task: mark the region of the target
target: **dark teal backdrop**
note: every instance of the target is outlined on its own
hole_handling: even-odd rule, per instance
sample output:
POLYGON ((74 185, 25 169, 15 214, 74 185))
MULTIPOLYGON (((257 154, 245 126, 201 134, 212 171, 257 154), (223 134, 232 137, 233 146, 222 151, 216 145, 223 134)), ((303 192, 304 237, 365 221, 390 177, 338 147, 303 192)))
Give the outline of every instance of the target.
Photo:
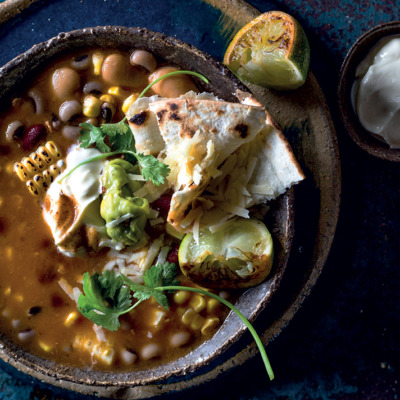
MULTIPOLYGON (((339 141, 342 163, 343 190, 341 212, 336 238, 327 264, 317 285, 303 307, 282 334, 267 348, 277 378, 272 384, 268 382, 260 358, 256 357, 213 383, 178 395, 165 395, 165 399, 209 399, 346 400, 397 399, 399 393, 400 361, 400 165, 376 159, 362 152, 349 138, 342 125, 338 114, 336 93, 339 70, 347 51, 358 36, 379 23, 398 19, 400 1, 367 0, 356 3, 350 0, 338 2, 333 0, 308 1, 300 0, 274 1, 251 0, 250 3, 261 11, 282 10, 294 15, 302 24, 310 40, 312 55, 311 66, 324 91, 333 116, 339 141)), ((174 36, 191 43, 221 60, 225 49, 225 44, 214 27, 221 13, 198 0, 165 1, 123 0, 41 0, 13 19, 0 26, 0 66, 38 42, 43 41, 61 32, 87 26, 108 25, 142 26, 174 36)), ((51 388, 16 372, 2 362, 0 368, 0 400, 41 399, 61 399, 76 400, 84 397, 51 388)))

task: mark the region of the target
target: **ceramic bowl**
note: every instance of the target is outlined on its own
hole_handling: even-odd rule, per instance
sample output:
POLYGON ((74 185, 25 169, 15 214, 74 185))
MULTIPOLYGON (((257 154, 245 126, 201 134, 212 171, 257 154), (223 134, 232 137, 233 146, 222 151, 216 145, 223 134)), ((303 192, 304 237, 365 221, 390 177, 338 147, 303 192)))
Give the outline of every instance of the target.
POLYGON ((340 71, 338 94, 339 105, 343 122, 351 137, 358 146, 370 154, 379 158, 391 161, 400 161, 400 149, 392 149, 384 142, 376 138, 363 128, 354 111, 351 100, 351 93, 357 67, 366 56, 371 49, 382 39, 388 36, 400 34, 400 21, 395 21, 379 25, 362 35, 353 45, 346 56, 340 71))
MULTIPOLYGON (((18 87, 28 81, 38 71, 57 57, 66 52, 87 48, 114 48, 131 51, 136 48, 145 49, 184 69, 196 71, 208 77, 210 84, 201 86, 202 90, 214 92, 218 97, 234 102, 249 94, 247 89, 222 65, 201 51, 176 39, 140 28, 109 27, 87 28, 66 33, 62 33, 46 42, 36 45, 25 53, 17 57, 0 69, 0 106, 5 103, 18 87)), ((106 397, 131 398, 140 398, 147 397, 146 386, 154 384, 160 389, 158 393, 162 393, 162 384, 174 379, 176 391, 185 387, 185 382, 191 374, 199 374, 212 361, 222 355, 231 344, 238 340, 245 329, 235 316, 229 315, 223 325, 212 338, 182 358, 151 369, 119 373, 104 372, 61 365, 28 353, 0 333, 0 354, 1 358, 21 371, 48 383, 87 394, 95 394, 106 397), (136 387, 144 388, 135 392, 136 387)), ((287 263, 293 234, 293 192, 290 191, 273 204, 267 221, 274 238, 276 253, 273 270, 269 278, 260 285, 245 292, 241 295, 236 305, 250 320, 254 320, 270 300, 279 285, 287 263)))

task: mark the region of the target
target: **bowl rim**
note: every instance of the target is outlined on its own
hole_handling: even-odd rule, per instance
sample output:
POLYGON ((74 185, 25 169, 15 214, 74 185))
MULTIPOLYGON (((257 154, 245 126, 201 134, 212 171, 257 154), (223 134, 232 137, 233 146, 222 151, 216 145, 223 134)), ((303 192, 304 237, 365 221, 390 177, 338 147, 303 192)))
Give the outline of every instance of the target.
MULTIPOLYGON (((134 373, 95 373, 93 377, 87 375, 87 370, 75 367, 65 367, 55 362, 28 353, 0 336, 3 341, 0 345, 0 358, 21 371, 51 384, 87 394, 87 387, 95 388, 105 388, 109 386, 132 386, 159 383, 175 376, 180 376, 193 373, 202 368, 222 354, 228 347, 239 339, 245 331, 245 327, 241 325, 236 331, 235 335, 223 341, 223 345, 219 347, 219 351, 204 355, 197 365, 181 365, 187 356, 181 357, 182 362, 166 373, 154 374, 147 371, 147 375, 142 373, 139 377, 133 377, 134 373), (10 346, 17 350, 12 353, 9 352, 10 346), (76 374, 77 370, 81 373, 79 379, 76 374), (122 375, 126 377, 125 382, 121 380, 122 375), (100 376, 108 377, 100 380, 100 376)), ((202 62, 211 63, 214 70, 220 74, 222 82, 230 81, 236 92, 231 95, 237 99, 237 91, 242 93, 249 91, 227 68, 207 54, 199 50, 195 47, 178 39, 140 27, 100 26, 79 29, 68 32, 63 32, 48 40, 35 45, 0 68, 0 79, 6 80, 4 84, 6 94, 0 94, 6 97, 15 84, 7 81, 6 76, 19 68, 21 63, 27 63, 28 69, 35 69, 45 60, 61 54, 74 42, 77 46, 71 49, 90 48, 87 44, 83 43, 85 37, 97 37, 104 36, 108 38, 110 34, 126 36, 131 35, 138 35, 142 37, 160 40, 171 46, 179 46, 192 53, 202 62), (46 51, 53 48, 57 49, 53 55, 46 55, 46 51)), ((293 204, 294 199, 292 190, 281 198, 288 212, 289 218, 287 225, 287 245, 284 249, 281 262, 274 274, 267 280, 269 285, 264 285, 260 292, 264 291, 262 298, 255 309, 250 311, 248 318, 253 321, 265 307, 277 289, 286 267, 291 247, 294 227, 292 222, 293 204)), ((231 321, 233 316, 231 315, 226 319, 231 321)), ((130 48, 134 48, 133 41, 130 48)), ((112 48, 112 43, 108 46, 112 48)))
POLYGON ((351 100, 351 94, 352 86, 355 80, 355 72, 358 65, 365 57, 372 48, 383 38, 393 35, 400 34, 400 21, 393 21, 380 24, 374 27, 363 34, 355 41, 345 57, 340 70, 338 86, 338 103, 342 121, 347 131, 354 142, 362 149, 371 155, 381 159, 396 162, 400 162, 400 149, 392 149, 385 143, 376 138, 361 125, 353 108, 351 100))

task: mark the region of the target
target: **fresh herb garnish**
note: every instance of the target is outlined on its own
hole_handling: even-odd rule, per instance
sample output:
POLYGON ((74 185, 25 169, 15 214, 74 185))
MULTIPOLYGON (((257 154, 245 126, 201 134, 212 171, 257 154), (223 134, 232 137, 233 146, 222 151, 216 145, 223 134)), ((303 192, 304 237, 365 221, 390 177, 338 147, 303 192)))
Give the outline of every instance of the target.
POLYGON ((80 147, 87 148, 93 144, 95 145, 95 148, 104 153, 115 151, 134 150, 133 136, 128 125, 125 122, 125 119, 115 124, 102 124, 99 128, 89 123, 83 123, 79 125, 83 128, 81 131, 81 135, 79 139, 80 147), (104 143, 107 138, 108 144, 104 143))
POLYGON ((270 379, 274 379, 274 374, 262 342, 254 328, 244 315, 230 302, 215 294, 199 288, 180 286, 177 278, 177 269, 175 265, 167 262, 164 265, 160 264, 154 265, 145 272, 144 279, 144 285, 139 284, 122 274, 117 276, 113 271, 104 271, 102 275, 96 273, 91 276, 86 272, 83 277, 83 286, 84 294, 81 294, 78 300, 78 309, 84 316, 96 324, 113 331, 119 329, 119 316, 129 312, 143 301, 153 296, 158 303, 168 309, 168 299, 165 293, 172 293, 177 290, 184 290, 202 294, 214 298, 229 308, 237 315, 250 331, 258 347, 270 379), (133 303, 133 298, 138 300, 133 303))
MULTIPOLYGON (((87 148, 93 145, 98 150, 104 154, 101 156, 96 156, 81 162, 59 180, 59 183, 81 166, 97 160, 120 154, 124 154, 127 161, 132 162, 138 161, 141 173, 145 180, 151 181, 156 185, 163 184, 170 171, 169 167, 163 163, 157 160, 154 156, 141 154, 135 152, 133 136, 126 121, 126 116, 120 122, 112 124, 102 124, 99 128, 89 123, 81 123, 81 135, 79 139, 80 147, 87 148)), ((181 74, 192 75, 198 77, 207 83, 210 81, 201 74, 191 71, 181 70, 165 74, 152 82, 142 91, 138 98, 143 97, 146 92, 155 84, 161 80, 172 76, 181 74)))

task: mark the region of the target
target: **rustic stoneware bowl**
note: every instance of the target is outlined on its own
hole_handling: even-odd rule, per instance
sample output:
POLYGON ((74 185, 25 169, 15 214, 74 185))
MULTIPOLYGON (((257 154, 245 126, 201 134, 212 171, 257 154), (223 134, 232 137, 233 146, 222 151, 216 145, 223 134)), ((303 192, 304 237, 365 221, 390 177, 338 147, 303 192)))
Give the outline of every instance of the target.
POLYGON ((351 93, 357 67, 366 56, 371 49, 382 39, 389 36, 400 34, 400 24, 399 20, 379 25, 362 35, 354 44, 349 51, 342 65, 339 77, 338 97, 339 105, 343 122, 350 135, 356 144, 371 155, 390 161, 400 161, 400 149, 392 149, 385 143, 375 137, 365 130, 359 121, 354 111, 351 100, 351 93))
MULTIPOLYGON (((210 57, 195 48, 176 39, 140 28, 106 27, 80 29, 67 33, 62 33, 46 42, 36 45, 25 53, 17 57, 0 69, 0 106, 5 103, 20 86, 28 82, 35 73, 58 57, 66 52, 86 48, 115 48, 131 51, 136 48, 145 49, 185 69, 196 71, 206 76, 210 82, 207 86, 198 81, 202 90, 214 92, 219 97, 229 101, 236 102, 249 95, 248 91, 226 68, 210 57)), ((186 378, 197 371, 205 368, 241 336, 245 329, 235 316, 229 315, 224 324, 212 338, 184 357, 149 370, 142 370, 125 373, 110 373, 61 365, 28 353, 11 342, 0 333, 0 357, 16 368, 47 383, 84 393, 116 398, 139 398, 146 397, 146 385, 168 383, 171 379, 182 382, 181 388, 185 387, 184 382, 186 378), (136 387, 145 388, 140 391, 131 391, 136 387)), ((243 293, 236 305, 250 320, 254 320, 270 300, 278 287, 287 264, 293 233, 293 191, 290 191, 273 203, 267 221, 274 238, 276 253, 273 270, 268 280, 256 287, 243 293)))

